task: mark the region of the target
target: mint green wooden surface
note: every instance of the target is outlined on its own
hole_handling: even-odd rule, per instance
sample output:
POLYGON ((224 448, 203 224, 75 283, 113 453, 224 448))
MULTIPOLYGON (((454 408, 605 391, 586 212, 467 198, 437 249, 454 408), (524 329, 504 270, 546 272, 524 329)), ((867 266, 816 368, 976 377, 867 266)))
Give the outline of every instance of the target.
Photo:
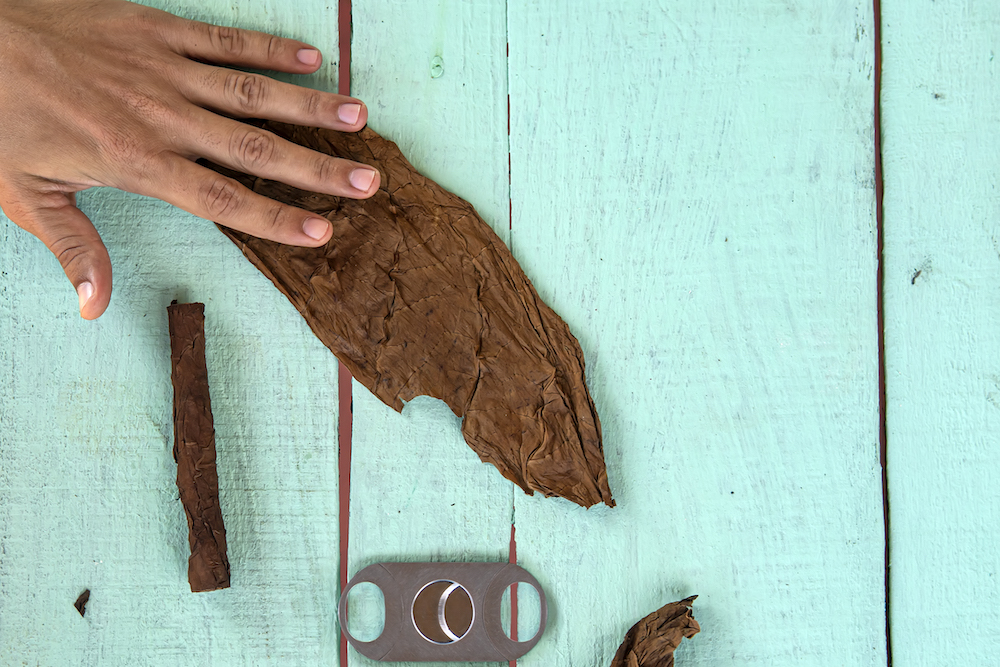
POLYGON ((585 511, 564 501, 515 496, 518 552, 523 565, 536 574, 553 600, 549 635, 522 665, 607 665, 630 624, 663 603, 698 593, 694 614, 705 630, 678 652, 678 665, 885 665, 881 495, 878 442, 871 6, 830 1, 734 3, 727 0, 648 3, 589 2, 525 0, 509 4, 513 250, 542 296, 566 319, 581 341, 604 431, 609 480, 620 507, 585 511))
POLYGON ((1000 556, 996 536, 1000 507, 996 483, 1000 460, 1000 335, 1000 161, 996 137, 1000 126, 1000 6, 993 3, 883 2, 885 60, 882 103, 884 121, 887 408, 891 526, 892 635, 896 667, 942 665, 995 666, 1000 645, 1000 556))
MULTIPOLYGON (((397 143, 416 168, 470 201, 506 242, 509 222, 505 33, 504 3, 448 0, 401 3, 390 0, 366 1, 353 4, 352 93, 369 104, 371 127, 397 143)), ((376 561, 495 561, 508 559, 513 486, 491 467, 483 464, 461 437, 460 422, 443 402, 425 397, 414 400, 398 415, 355 381, 353 389, 353 446, 349 569, 351 574, 376 561)), ((350 648, 348 663, 352 665, 377 665, 350 648)))
MULTIPOLYGON (((155 201, 107 190, 81 194, 80 206, 98 223, 115 265, 115 291, 109 311, 97 322, 83 322, 77 315, 76 296, 55 259, 43 245, 5 219, 0 224, 0 638, 0 665, 86 666, 335 665, 339 639, 333 609, 338 595, 337 364, 285 298, 210 224, 155 201), (169 345, 165 308, 173 298, 205 302, 207 357, 217 438, 221 501, 227 529, 233 588, 193 595, 187 587, 187 526, 174 481, 169 345), (72 606, 84 587, 93 590, 84 619, 72 606)), ((321 2, 269 3, 247 2, 163 6, 203 19, 269 29, 308 39, 322 47, 329 65, 312 83, 331 89, 337 59, 336 12, 321 2)))
MULTIPOLYGON (((583 510, 557 499, 527 498, 476 458, 460 439, 458 420, 439 402, 419 398, 397 415, 355 383, 350 572, 379 560, 506 560, 511 516, 517 524, 520 561, 545 585, 550 601, 550 630, 522 665, 605 666, 631 622, 665 602, 698 592, 695 613, 705 630, 678 652, 679 665, 885 665, 881 489, 879 484, 872 122, 872 14, 868 3, 814 2, 494 2, 354 0, 353 91, 370 105, 371 126, 397 142, 417 167, 470 202, 511 246, 541 294, 570 323, 587 355, 589 382, 604 423, 609 476, 620 507, 583 510), (507 93, 511 95, 512 135, 507 137, 507 93), (513 200, 513 233, 507 234, 509 201, 513 200)), ((157 202, 104 190, 80 196, 83 208, 97 220, 115 263, 116 291, 110 311, 95 324, 78 320, 73 291, 45 247, 7 221, 0 231, 0 665, 329 665, 337 663, 336 364, 281 295, 210 225, 157 202), (233 576, 232 590, 193 595, 186 584, 186 527, 174 485, 165 305, 176 298, 206 302, 209 368, 233 576), (94 591, 85 619, 71 605, 84 586, 94 591)), ((337 2, 216 0, 161 5, 186 16, 300 37, 324 49, 325 66, 308 85, 335 90, 337 2)), ((351 652, 350 665, 372 664, 351 652)))

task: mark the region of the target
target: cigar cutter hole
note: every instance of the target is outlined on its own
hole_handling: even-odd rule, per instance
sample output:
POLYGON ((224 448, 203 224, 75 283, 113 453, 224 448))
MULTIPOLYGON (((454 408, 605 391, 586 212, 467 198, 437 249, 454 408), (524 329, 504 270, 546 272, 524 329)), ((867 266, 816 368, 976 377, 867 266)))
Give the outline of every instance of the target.
POLYGON ((475 610, 471 599, 466 589, 459 584, 448 580, 440 580, 426 584, 418 593, 411 604, 411 619, 416 629, 425 640, 438 644, 448 644, 460 640, 467 634, 473 623, 475 616, 475 610))

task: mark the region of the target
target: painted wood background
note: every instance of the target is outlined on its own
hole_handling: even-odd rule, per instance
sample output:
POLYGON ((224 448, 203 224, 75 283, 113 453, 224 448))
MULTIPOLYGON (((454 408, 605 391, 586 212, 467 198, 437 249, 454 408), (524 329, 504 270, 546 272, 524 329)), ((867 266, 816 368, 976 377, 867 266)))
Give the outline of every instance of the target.
POLYGON ((891 522, 891 597, 894 664, 898 667, 941 665, 995 666, 1000 645, 1000 553, 995 535, 1000 516, 1000 494, 995 483, 1000 465, 1000 290, 1000 160, 997 137, 1000 126, 1000 7, 994 3, 936 3, 931 0, 883 4, 884 56, 882 109, 884 116, 887 413, 891 522))
MULTIPOLYGON (((416 168, 471 202, 504 240, 508 241, 509 213, 505 44, 506 16, 503 3, 440 1, 400 3, 390 1, 358 2, 353 4, 352 93, 369 104, 370 126, 397 142, 416 168)), ((389 560, 507 560, 513 487, 491 467, 484 465, 462 439, 459 420, 442 401, 421 397, 413 401, 399 415, 354 381, 351 526, 349 568, 352 574, 372 563, 389 560)))
MULTIPOLYGON (((550 629, 521 665, 605 666, 631 623, 665 602, 699 593, 694 612, 705 630, 678 651, 678 665, 886 665, 882 496, 878 456, 879 421, 873 128, 874 16, 870 3, 834 0, 641 2, 353 0, 352 83, 376 130, 395 140, 418 168, 471 202, 510 246, 541 295, 569 322, 586 353, 590 386, 602 416, 610 481, 620 506, 584 511, 562 500, 526 497, 477 459, 461 440, 456 418, 439 402, 419 398, 397 415, 355 383, 349 571, 382 560, 507 560, 511 521, 516 525, 519 561, 538 577, 550 597, 550 629)), ((211 225, 157 202, 113 191, 90 191, 79 198, 103 234, 116 269, 113 305, 96 324, 77 319, 74 293, 45 247, 4 219, 0 226, 0 665, 329 665, 338 663, 337 364, 280 294, 211 225), (206 302, 209 367, 234 588, 192 596, 186 585, 186 526, 174 485, 166 306, 172 298, 206 302), (83 587, 94 591, 84 619, 71 606, 83 587)), ((996 648, 996 550, 989 535, 996 502, 989 485, 1000 371, 992 369, 998 247, 994 133, 999 121, 994 64, 1000 13, 990 5, 885 2, 885 299, 895 665, 989 664, 996 648)), ((327 0, 160 0, 156 5, 184 16, 298 37, 322 47, 326 64, 306 85, 336 90, 337 3, 327 0)), ((373 664, 350 651, 349 665, 373 664)))
POLYGON ((881 496, 877 456, 878 426, 872 99, 873 47, 870 6, 820 1, 791 3, 673 2, 628 7, 606 2, 579 13, 571 0, 510 3, 513 250, 546 299, 579 335, 602 419, 610 480, 620 507, 585 512, 564 502, 515 496, 518 554, 556 601, 550 638, 523 661, 525 665, 607 665, 630 623, 667 601, 699 593, 696 610, 705 630, 677 656, 681 665, 880 665, 885 663, 881 496))
MULTIPOLYGON (((52 254, 39 242, 5 219, 0 229, 0 356, 0 665, 70 666, 335 664, 340 644, 334 609, 338 596, 337 363, 283 296, 211 224, 152 199, 96 189, 77 197, 82 209, 95 221, 110 251, 115 273, 114 305, 95 323, 79 319, 74 293, 52 254), (191 594, 187 582, 187 526, 175 485, 167 305, 174 299, 205 302, 207 358, 217 439, 221 499, 228 536, 233 588, 209 594, 191 594), (84 619, 71 604, 85 587, 93 590, 84 619)), ((159 6, 193 18, 270 30, 311 40, 324 49, 326 64, 309 82, 316 87, 334 88, 337 59, 337 12, 321 2, 299 3, 248 1, 205 3, 164 2, 159 6)))

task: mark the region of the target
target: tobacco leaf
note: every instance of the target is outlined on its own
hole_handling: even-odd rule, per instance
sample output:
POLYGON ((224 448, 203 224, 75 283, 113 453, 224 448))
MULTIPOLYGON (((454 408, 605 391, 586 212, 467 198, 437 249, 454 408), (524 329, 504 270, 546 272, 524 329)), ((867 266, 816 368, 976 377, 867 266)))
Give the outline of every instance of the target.
POLYGON ((210 591, 230 587, 230 568, 227 555, 226 535, 220 503, 216 459, 215 434, 211 408, 205 352, 204 305, 200 303, 180 304, 173 303, 167 308, 168 314, 172 366, 171 379, 174 391, 174 458, 177 463, 177 485, 188 522, 190 554, 188 566, 189 584, 192 592, 210 591))
POLYGON ((457 416, 463 417, 462 432, 471 449, 526 492, 561 496, 586 507, 601 502, 614 506, 607 480, 598 415, 586 386, 583 352, 565 322, 542 301, 506 246, 468 203, 417 172, 394 144, 367 128, 353 134, 260 121, 258 125, 294 142, 328 154, 372 165, 381 172, 381 189, 369 199, 361 201, 306 191, 210 165, 268 197, 322 214, 333 224, 333 238, 323 247, 313 249, 283 245, 219 227, 297 308, 317 336, 373 394, 397 411, 419 394, 442 399, 457 416))
POLYGON ((628 631, 623 642, 612 660, 611 667, 674 667, 674 653, 683 638, 691 638, 700 631, 700 626, 692 615, 692 605, 697 596, 692 596, 681 601, 670 603, 640 620, 628 631))
POLYGON ((91 593, 89 589, 85 589, 78 597, 74 604, 74 606, 80 615, 84 618, 86 610, 86 606, 89 600, 91 593))

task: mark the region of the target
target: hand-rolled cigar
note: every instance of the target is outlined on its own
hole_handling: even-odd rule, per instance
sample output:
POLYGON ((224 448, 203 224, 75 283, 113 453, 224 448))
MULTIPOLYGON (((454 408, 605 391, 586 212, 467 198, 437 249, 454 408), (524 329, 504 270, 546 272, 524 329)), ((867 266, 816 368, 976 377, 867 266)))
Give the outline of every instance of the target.
POLYGON ((295 306, 318 337, 373 394, 398 411, 418 394, 441 398, 461 418, 464 439, 477 454, 529 494, 558 495, 587 507, 599 502, 614 505, 607 478, 598 416, 585 382, 583 352, 565 322, 542 301, 509 250, 468 203, 417 172, 394 144, 367 128, 351 134, 271 122, 259 123, 263 128, 293 142, 321 152, 374 166, 381 172, 381 188, 369 199, 357 200, 306 191, 210 165, 260 194, 319 213, 331 222, 334 235, 323 248, 286 246, 224 228, 220 228, 295 306))
POLYGON ((677 602, 670 603, 640 620, 628 632, 612 661, 611 667, 674 667, 674 652, 684 638, 691 638, 700 631, 700 627, 692 614, 692 605, 697 596, 693 596, 677 602))
POLYGON ((192 593, 210 591, 230 587, 230 568, 226 551, 226 537, 219 497, 215 439, 205 354, 204 305, 200 303, 179 304, 175 301, 168 308, 172 368, 174 433, 173 457, 177 463, 177 484, 189 527, 189 541, 191 552, 188 565, 188 578, 192 593))

